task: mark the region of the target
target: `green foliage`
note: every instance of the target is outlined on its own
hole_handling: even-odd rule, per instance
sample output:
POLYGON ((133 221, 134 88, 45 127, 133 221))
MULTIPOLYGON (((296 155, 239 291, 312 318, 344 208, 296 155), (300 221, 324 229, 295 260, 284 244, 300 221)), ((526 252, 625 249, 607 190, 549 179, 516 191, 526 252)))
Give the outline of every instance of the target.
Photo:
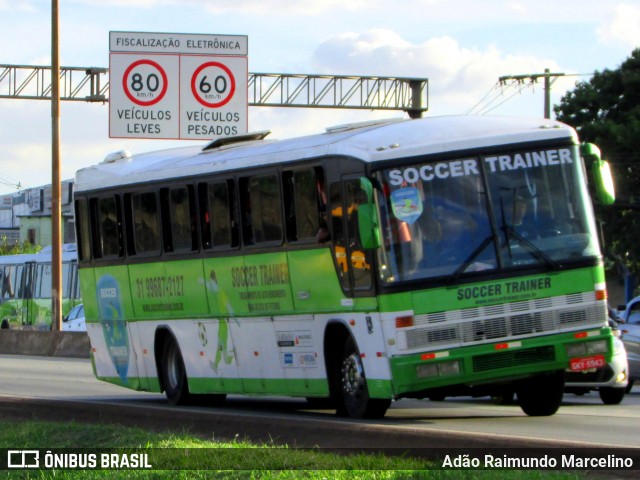
POLYGON ((0 255, 11 255, 18 254, 37 253, 42 247, 38 245, 33 245, 26 241, 22 243, 18 242, 10 242, 5 234, 0 237, 0 255))
POLYGON ((596 72, 590 81, 577 83, 575 89, 562 97, 561 103, 554 108, 557 119, 576 128, 581 140, 594 143, 600 147, 604 158, 610 161, 616 187, 616 204, 608 207, 596 205, 596 217, 602 225, 607 250, 625 261, 628 267, 635 272, 640 271, 640 244, 637 240, 640 233, 640 196, 637 192, 637 186, 640 182, 640 89, 640 49, 635 49, 627 60, 622 63, 618 69, 596 72))

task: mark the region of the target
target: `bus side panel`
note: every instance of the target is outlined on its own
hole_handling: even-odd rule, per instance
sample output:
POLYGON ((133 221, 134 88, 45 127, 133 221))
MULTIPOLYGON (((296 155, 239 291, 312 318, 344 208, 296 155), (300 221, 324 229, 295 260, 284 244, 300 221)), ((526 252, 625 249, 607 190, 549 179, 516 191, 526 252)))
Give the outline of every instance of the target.
POLYGON ((143 345, 143 339, 153 339, 153 335, 152 330, 145 329, 141 322, 128 322, 126 324, 130 341, 130 347, 132 351, 132 360, 135 361, 135 370, 137 373, 139 385, 137 389, 147 391, 153 390, 151 384, 154 383, 155 391, 159 391, 159 382, 153 382, 151 375, 157 376, 153 354, 153 348, 150 349, 143 345))
POLYGON ((238 363, 238 371, 245 393, 278 394, 287 394, 287 387, 282 367, 280 364, 273 323, 271 317, 251 317, 235 319, 231 322, 231 329, 234 345, 242 345, 242 347, 236 350, 236 356, 238 363))
POLYGON ((244 260, 242 256, 231 257, 211 258, 203 260, 203 273, 209 307, 209 315, 214 318, 225 318, 248 314, 250 310, 250 304, 248 300, 247 284, 257 282, 257 272, 245 270, 244 260))
POLYGON ((205 281, 203 277, 202 262, 198 260, 187 261, 159 262, 131 265, 129 267, 131 298, 133 305, 133 312, 136 319, 158 319, 200 317, 209 313, 209 307, 205 293, 205 281))
POLYGON ((244 257, 245 268, 253 277, 246 287, 249 295, 247 306, 249 311, 256 315, 270 314, 275 315, 293 313, 293 302, 291 292, 290 276, 286 252, 255 255, 248 255, 244 257))
POLYGON ((280 364, 284 372, 288 388, 288 395, 310 397, 317 396, 328 396, 329 392, 326 369, 323 354, 323 334, 327 319, 315 317, 311 315, 294 315, 296 316, 280 317, 274 318, 274 325, 280 364))
POLYGON ((191 393, 243 393, 243 388, 238 376, 237 364, 234 346, 230 333, 230 320, 225 318, 219 318, 211 320, 198 320, 191 322, 192 326, 189 335, 195 335, 198 340, 190 338, 187 340, 193 347, 197 353, 193 358, 193 364, 186 367, 189 380, 189 388, 191 393))
POLYGON ((322 248, 318 249, 287 252, 294 304, 296 312, 311 312, 315 313, 337 311, 344 309, 342 300, 344 296, 338 280, 331 253, 330 248, 322 248))
POLYGON ((87 288, 83 290, 87 328, 92 348, 97 376, 102 379, 134 389, 140 389, 135 354, 131 344, 127 323, 133 316, 133 308, 129 286, 128 268, 124 266, 89 269, 89 275, 81 271, 81 286, 90 286, 87 277, 94 273, 96 286, 93 292, 87 288))

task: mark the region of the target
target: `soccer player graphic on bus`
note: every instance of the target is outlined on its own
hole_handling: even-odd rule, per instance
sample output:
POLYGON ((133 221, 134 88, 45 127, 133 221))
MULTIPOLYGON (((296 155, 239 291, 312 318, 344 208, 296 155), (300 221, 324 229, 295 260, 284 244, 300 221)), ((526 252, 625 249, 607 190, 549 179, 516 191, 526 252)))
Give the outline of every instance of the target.
MULTIPOLYGON (((218 318, 218 330, 215 360, 210 362, 211 367, 217 372, 221 361, 228 365, 232 363, 234 356, 234 350, 228 348, 229 334, 229 330, 228 319, 224 318, 218 318)), ((209 291, 215 295, 218 303, 218 311, 224 312, 230 316, 233 315, 233 310, 227 295, 219 286, 216 275, 214 270, 211 270, 209 277, 206 281, 206 286, 209 291)))

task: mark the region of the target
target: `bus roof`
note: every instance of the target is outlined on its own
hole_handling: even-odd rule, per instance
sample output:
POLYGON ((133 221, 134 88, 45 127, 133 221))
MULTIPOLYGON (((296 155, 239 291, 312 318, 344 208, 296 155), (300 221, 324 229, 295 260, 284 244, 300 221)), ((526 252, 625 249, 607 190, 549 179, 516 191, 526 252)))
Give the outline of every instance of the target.
POLYGON ((371 163, 397 158, 456 151, 548 139, 577 139, 575 131, 570 127, 554 120, 533 118, 488 116, 444 116, 410 120, 398 119, 340 126, 328 129, 323 133, 301 137, 279 140, 263 140, 264 134, 256 136, 259 140, 248 140, 246 135, 237 143, 224 143, 220 146, 198 146, 182 147, 132 156, 128 155, 110 156, 102 163, 79 170, 76 174, 74 189, 77 192, 94 190, 112 186, 149 182, 171 178, 187 177, 204 173, 229 171, 261 165, 277 164, 327 156, 349 156, 371 163))

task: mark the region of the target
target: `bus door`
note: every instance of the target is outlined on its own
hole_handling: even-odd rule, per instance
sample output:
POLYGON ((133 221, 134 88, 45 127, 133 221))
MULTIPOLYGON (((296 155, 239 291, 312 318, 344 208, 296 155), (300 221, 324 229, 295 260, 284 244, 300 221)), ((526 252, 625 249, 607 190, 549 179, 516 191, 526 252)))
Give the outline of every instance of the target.
POLYGON ((330 187, 330 212, 334 243, 334 251, 336 266, 343 289, 348 296, 362 296, 370 293, 373 287, 373 280, 371 254, 362 247, 358 231, 358 206, 366 202, 366 194, 360 186, 360 177, 343 177, 342 183, 333 183, 330 187))

